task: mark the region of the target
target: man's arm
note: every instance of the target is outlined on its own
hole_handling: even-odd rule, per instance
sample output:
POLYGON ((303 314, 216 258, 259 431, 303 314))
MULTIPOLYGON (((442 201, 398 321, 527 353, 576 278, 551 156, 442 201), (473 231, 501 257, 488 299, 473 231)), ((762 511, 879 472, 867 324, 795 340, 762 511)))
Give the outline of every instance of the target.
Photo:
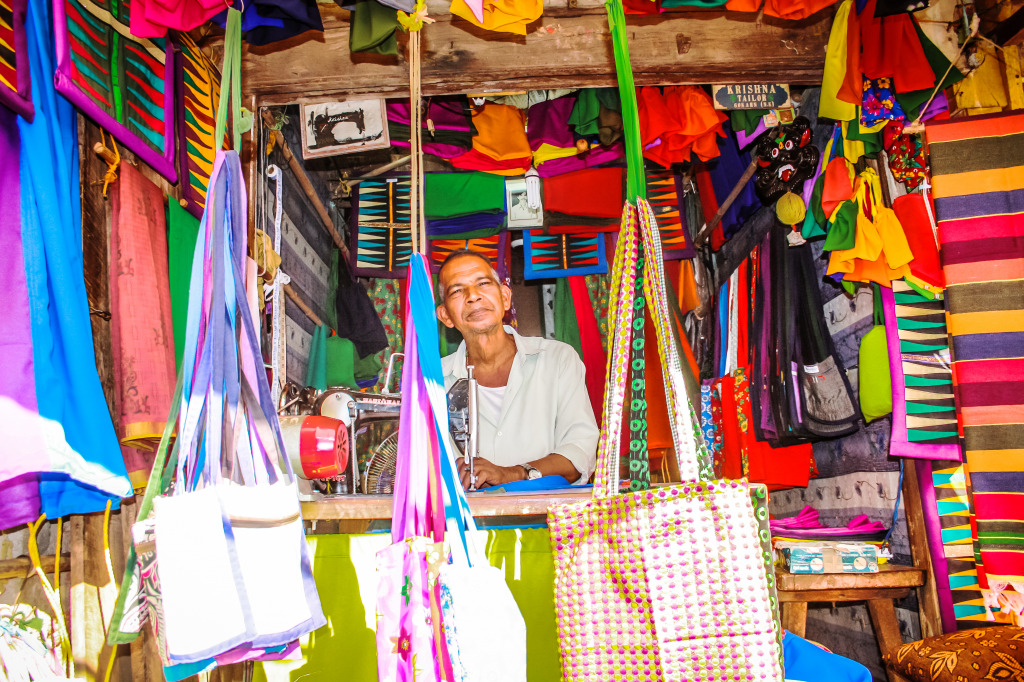
MULTIPOLYGON (((477 488, 501 485, 526 479, 526 469, 518 465, 506 467, 498 466, 483 458, 475 458, 474 463, 474 472, 477 488)), ((557 453, 552 453, 528 464, 540 471, 543 476, 561 475, 571 483, 580 478, 580 473, 569 459, 557 453)), ((469 489, 471 484, 469 471, 461 457, 458 461, 461 480, 464 488, 469 489)))

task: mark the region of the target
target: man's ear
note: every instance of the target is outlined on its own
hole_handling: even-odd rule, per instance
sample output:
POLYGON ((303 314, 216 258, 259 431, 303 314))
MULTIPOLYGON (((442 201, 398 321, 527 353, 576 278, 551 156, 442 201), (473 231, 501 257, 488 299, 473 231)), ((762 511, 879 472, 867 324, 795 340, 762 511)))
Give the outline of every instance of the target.
POLYGON ((502 282, 501 287, 503 297, 503 301, 504 311, 508 312, 511 308, 512 291, 510 287, 502 282))
POLYGON ((451 319, 443 303, 438 305, 436 309, 436 313, 438 318, 446 327, 450 328, 454 328, 454 323, 451 319))

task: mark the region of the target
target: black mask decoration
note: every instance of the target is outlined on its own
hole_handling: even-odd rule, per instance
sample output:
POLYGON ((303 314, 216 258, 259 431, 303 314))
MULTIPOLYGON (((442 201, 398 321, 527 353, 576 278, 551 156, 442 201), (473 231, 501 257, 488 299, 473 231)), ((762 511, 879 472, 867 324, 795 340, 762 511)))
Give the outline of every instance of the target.
POLYGON ((755 175, 755 190, 762 203, 766 205, 773 203, 786 192, 795 191, 799 184, 814 176, 821 154, 811 143, 812 136, 809 119, 800 115, 789 125, 781 125, 764 133, 758 138, 754 152, 758 165, 755 175))

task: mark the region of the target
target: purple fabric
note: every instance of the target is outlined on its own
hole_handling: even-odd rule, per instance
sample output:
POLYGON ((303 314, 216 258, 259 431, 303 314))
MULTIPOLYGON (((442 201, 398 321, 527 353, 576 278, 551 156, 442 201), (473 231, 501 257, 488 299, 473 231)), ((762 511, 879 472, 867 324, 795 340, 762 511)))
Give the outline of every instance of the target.
POLYGON ((741 150, 750 145, 754 140, 768 129, 762 119, 752 133, 748 134, 743 130, 740 130, 735 132, 738 148, 741 150))
MULTIPOLYGON (((761 293, 762 302, 761 331, 758 350, 759 376, 768 376, 770 372, 770 354, 774 348, 771 332, 772 307, 771 284, 771 258, 766 256, 770 253, 771 237, 770 231, 762 240, 760 252, 762 256, 759 260, 760 274, 759 278, 764 287, 761 293)), ((761 436, 765 440, 774 440, 778 438, 778 432, 771 407, 771 394, 769 381, 755 381, 757 385, 761 436)))
POLYGON ((135 133, 104 110, 73 81, 71 51, 68 33, 68 22, 64 2, 53 2, 57 65, 54 80, 57 92, 61 94, 74 106, 136 154, 148 165, 173 184, 177 182, 177 174, 175 168, 175 106, 174 48, 172 40, 166 39, 164 79, 164 141, 162 154, 154 150, 135 133))
POLYGON ((30 122, 33 120, 34 112, 31 95, 31 82, 25 31, 26 0, 13 0, 12 13, 15 71, 17 83, 17 89, 13 90, 5 86, 0 86, 0 105, 6 106, 30 122))
POLYGON ((894 295, 891 288, 881 287, 892 388, 892 429, 889 454, 894 457, 907 457, 962 462, 961 452, 959 444, 929 444, 908 442, 906 421, 905 382, 897 326, 894 295))
POLYGON ((943 632, 948 633, 957 630, 956 619, 950 586, 947 561, 944 554, 944 545, 941 534, 941 527, 934 487, 933 466, 930 461, 918 461, 915 468, 918 479, 927 539, 937 588, 943 632))
POLYGON ((44 470, 49 468, 49 459, 40 430, 36 392, 30 312, 21 230, 20 138, 15 112, 0 107, 0 158, 5 159, 0 165, 0 253, 4 253, 4 267, 0 269, 0 289, 5 297, 4 314, 0 316, 0 420, 16 427, 3 430, 6 454, 0 461, 0 528, 9 528, 34 520, 40 515, 39 476, 33 473, 25 474, 25 462, 32 462, 32 468, 44 470))
POLYGON ((428 237, 453 237, 457 235, 478 230, 498 230, 505 225, 506 214, 478 213, 453 218, 433 219, 426 220, 426 226, 428 237))
MULTIPOLYGON (((449 159, 455 158, 466 153, 468 148, 459 146, 440 143, 432 143, 424 142, 423 147, 424 153, 430 154, 440 158, 449 159)), ((398 147, 407 148, 411 147, 409 140, 391 138, 390 142, 392 147, 398 147)))
POLYGON ((845 527, 827 527, 821 524, 818 510, 808 505, 803 508, 796 516, 779 519, 771 519, 769 523, 772 535, 799 538, 841 538, 845 536, 860 535, 867 535, 885 532, 887 528, 880 522, 872 522, 867 515, 859 515, 853 518, 845 527))
POLYGON ((612 163, 625 157, 624 148, 620 142, 610 147, 594 147, 585 155, 577 155, 546 161, 535 168, 540 176, 546 178, 612 163))
POLYGON ((564 97, 537 103, 528 109, 528 121, 527 136, 531 149, 535 151, 544 143, 559 147, 567 148, 575 146, 575 137, 573 131, 568 122, 577 99, 576 97, 564 97))
POLYGON ((948 112, 948 101, 945 92, 940 92, 932 101, 920 116, 921 121, 926 121, 944 112, 948 112))
MULTIPOLYGON (((751 162, 750 153, 740 151, 733 136, 730 123, 726 121, 723 125, 726 135, 717 139, 720 155, 706 164, 718 205, 722 205, 751 162)), ((762 205, 755 191, 752 177, 722 218, 721 225, 724 237, 729 240, 739 229, 762 205)))
MULTIPOLYGON (((471 119, 467 111, 467 101, 464 95, 445 97, 434 97, 430 99, 424 117, 424 128, 428 119, 432 121, 434 129, 459 132, 472 132, 471 119)), ((408 100, 388 100, 386 104, 387 120, 396 123, 410 125, 411 117, 411 108, 408 100)))

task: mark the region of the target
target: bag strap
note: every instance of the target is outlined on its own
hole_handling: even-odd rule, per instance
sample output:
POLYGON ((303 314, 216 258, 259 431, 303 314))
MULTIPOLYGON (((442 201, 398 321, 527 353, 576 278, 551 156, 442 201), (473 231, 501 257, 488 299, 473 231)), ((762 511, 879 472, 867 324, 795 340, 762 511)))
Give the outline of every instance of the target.
POLYGON ((644 296, 644 261, 642 253, 638 253, 636 264, 636 276, 631 307, 632 311, 629 376, 631 394, 629 427, 630 437, 627 459, 627 475, 630 491, 636 491, 650 489, 650 469, 648 451, 647 407, 645 377, 645 336, 646 302, 644 296))
POLYGON ((216 144, 224 139, 229 105, 232 117, 232 132, 233 144, 232 149, 239 150, 241 133, 240 63, 241 59, 241 14, 237 9, 228 8, 225 30, 224 49, 224 60, 222 70, 222 81, 228 86, 221 89, 215 125, 214 138, 216 144))

